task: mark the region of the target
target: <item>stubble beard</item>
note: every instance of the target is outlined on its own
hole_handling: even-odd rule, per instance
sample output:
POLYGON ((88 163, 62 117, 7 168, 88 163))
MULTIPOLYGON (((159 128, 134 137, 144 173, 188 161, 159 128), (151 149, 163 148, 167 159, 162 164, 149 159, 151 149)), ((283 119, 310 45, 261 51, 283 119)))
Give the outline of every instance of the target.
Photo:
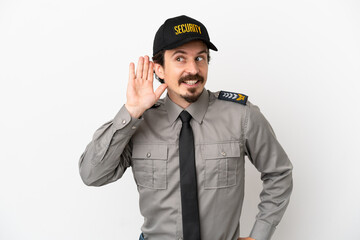
MULTIPOLYGON (((188 91, 191 94, 180 95, 183 99, 189 103, 193 103, 197 101, 200 96, 202 92, 198 93, 199 94, 194 95, 197 89, 195 88, 197 87, 192 87, 194 88, 189 88, 188 91)), ((204 81, 204 78, 198 74, 194 74, 196 75, 188 75, 179 79, 178 81, 179 85, 187 80, 198 80, 198 81, 201 85, 204 81)))
POLYGON ((190 95, 180 95, 183 99, 189 103, 193 103, 197 101, 201 94, 201 93, 195 95, 193 94, 197 91, 196 90, 195 88, 190 88, 188 91, 192 94, 190 95))

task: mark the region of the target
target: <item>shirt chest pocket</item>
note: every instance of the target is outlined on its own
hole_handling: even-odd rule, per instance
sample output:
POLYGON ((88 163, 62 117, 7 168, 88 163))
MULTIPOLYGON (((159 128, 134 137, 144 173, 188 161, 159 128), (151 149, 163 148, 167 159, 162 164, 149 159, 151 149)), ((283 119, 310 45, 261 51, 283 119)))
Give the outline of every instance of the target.
POLYGON ((167 183, 166 175, 167 167, 167 145, 136 144, 134 144, 132 154, 132 167, 135 179, 138 186, 154 189, 166 189, 167 183))
POLYGON ((201 153, 205 163, 205 189, 225 188, 237 185, 237 178, 238 166, 240 162, 240 154, 241 156, 240 146, 238 142, 231 142, 233 143, 206 144, 201 146, 201 153))

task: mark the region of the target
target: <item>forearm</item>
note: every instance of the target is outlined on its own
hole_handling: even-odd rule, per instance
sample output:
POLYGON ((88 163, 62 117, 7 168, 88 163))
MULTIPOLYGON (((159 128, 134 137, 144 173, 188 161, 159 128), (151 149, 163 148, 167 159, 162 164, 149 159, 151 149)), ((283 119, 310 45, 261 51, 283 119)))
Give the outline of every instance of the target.
POLYGON ((261 179, 263 182, 263 189, 260 195, 261 202, 258 204, 259 212, 256 217, 256 221, 250 235, 253 238, 257 240, 270 240, 286 209, 289 202, 293 184, 292 177, 292 165, 287 155, 278 141, 270 125, 265 118, 260 112, 258 108, 254 106, 250 106, 248 114, 248 119, 246 135, 246 148, 248 157, 261 174, 261 179))
POLYGON ((256 217, 256 221, 251 232, 250 237, 259 240, 269 240, 273 234, 277 225, 278 225, 282 218, 284 214, 289 203, 293 185, 292 178, 292 168, 290 164, 287 169, 280 173, 266 174, 262 174, 263 185, 263 189, 260 195, 261 202, 258 204, 259 212, 256 217))
POLYGON ((81 156, 79 163, 80 176, 86 185, 99 186, 115 181, 121 177, 128 166, 130 166, 131 156, 131 147, 129 144, 130 139, 135 132, 142 120, 138 119, 132 118, 124 106, 123 106, 113 120, 100 127, 95 133, 91 142, 87 146, 85 151, 81 156))

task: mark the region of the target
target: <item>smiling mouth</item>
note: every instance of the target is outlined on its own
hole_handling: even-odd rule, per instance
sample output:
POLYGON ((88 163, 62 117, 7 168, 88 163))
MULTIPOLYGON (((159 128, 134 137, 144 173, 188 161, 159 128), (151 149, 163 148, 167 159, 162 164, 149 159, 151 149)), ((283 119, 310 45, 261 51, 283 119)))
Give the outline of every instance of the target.
POLYGON ((184 83, 191 86, 196 84, 200 81, 198 80, 187 80, 185 81, 184 82, 184 83))
POLYGON ((179 85, 182 84, 189 87, 195 87, 199 85, 199 84, 204 82, 204 78, 198 74, 189 74, 189 75, 182 77, 179 80, 179 85))

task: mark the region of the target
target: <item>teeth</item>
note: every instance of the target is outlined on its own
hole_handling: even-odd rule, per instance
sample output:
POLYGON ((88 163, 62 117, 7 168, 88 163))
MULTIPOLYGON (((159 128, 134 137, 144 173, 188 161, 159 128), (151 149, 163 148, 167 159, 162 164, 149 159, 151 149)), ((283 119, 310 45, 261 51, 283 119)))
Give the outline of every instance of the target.
POLYGON ((189 80, 184 82, 189 85, 193 85, 197 83, 199 81, 195 80, 189 80))

